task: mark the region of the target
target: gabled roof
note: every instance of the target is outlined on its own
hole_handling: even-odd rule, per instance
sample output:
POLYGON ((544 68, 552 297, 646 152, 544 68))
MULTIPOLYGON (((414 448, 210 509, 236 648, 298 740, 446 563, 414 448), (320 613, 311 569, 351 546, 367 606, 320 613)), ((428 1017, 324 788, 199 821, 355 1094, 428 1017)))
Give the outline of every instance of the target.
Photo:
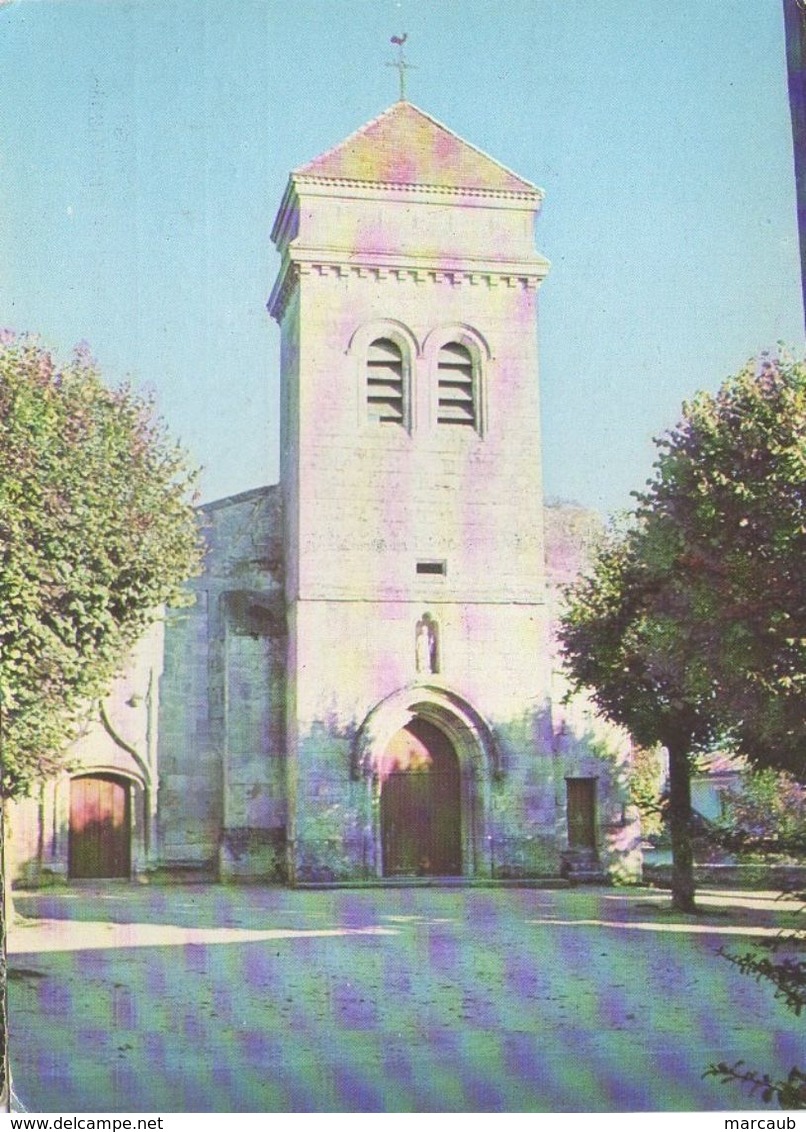
POLYGON ((540 190, 459 137, 445 126, 409 102, 399 101, 330 150, 295 171, 296 176, 328 180, 345 180, 390 185, 422 185, 446 189, 486 191, 535 195, 540 190))

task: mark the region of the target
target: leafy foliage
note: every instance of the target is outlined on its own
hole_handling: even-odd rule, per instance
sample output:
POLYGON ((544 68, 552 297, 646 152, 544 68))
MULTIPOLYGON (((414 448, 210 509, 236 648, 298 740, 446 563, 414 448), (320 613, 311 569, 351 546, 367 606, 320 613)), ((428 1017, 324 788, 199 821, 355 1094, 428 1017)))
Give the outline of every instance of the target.
POLYGON ((91 702, 102 695, 130 649, 164 603, 181 600, 181 583, 200 568, 201 541, 190 497, 195 478, 181 449, 169 441, 149 402, 126 387, 111 391, 104 385, 86 349, 77 350, 71 362, 61 368, 35 339, 2 332, 0 339, 0 694, 2 698, 2 792, 9 797, 26 794, 37 779, 60 769, 66 743, 91 702))
POLYGON ((766 852, 794 851, 800 853, 806 850, 806 787, 789 774, 768 768, 756 771, 750 770, 743 773, 739 790, 726 790, 721 793, 723 813, 716 823, 712 834, 720 844, 732 850, 766 852))
MULTIPOLYGON (((758 982, 767 981, 775 987, 775 999, 783 1001, 787 1009, 800 1017, 806 1004, 806 960, 789 956, 776 961, 778 951, 784 947, 801 951, 806 944, 806 930, 799 926, 793 930, 785 931, 767 944, 767 950, 773 954, 773 958, 756 951, 739 955, 720 949, 719 953, 743 973, 750 975, 758 982)), ((749 1085, 751 1094, 759 1093, 765 1103, 777 1103, 781 1109, 806 1109, 806 1067, 792 1067, 785 1078, 774 1078, 769 1074, 745 1069, 743 1060, 732 1065, 722 1062, 708 1067, 704 1076, 719 1076, 722 1083, 737 1082, 749 1085)), ((802 901, 806 901, 806 892, 783 895, 794 895, 802 901)))
POLYGON ((662 568, 675 592, 674 618, 685 633, 686 685, 710 698, 722 729, 756 765, 775 767, 803 777, 806 767, 803 744, 806 716, 806 579, 803 564, 806 551, 806 365, 787 358, 763 359, 724 383, 717 395, 700 394, 684 408, 683 422, 658 442, 661 452, 654 481, 639 499, 638 517, 647 525, 662 568))
POLYGON ((705 749, 719 734, 709 694, 702 689, 700 676, 681 662, 686 650, 675 579, 670 577, 660 534, 642 518, 623 537, 613 536, 595 558, 592 571, 569 589, 560 632, 564 657, 575 691, 587 690, 599 709, 614 722, 626 727, 638 742, 646 747, 673 742, 679 737, 692 746, 705 749))
POLYGON ((629 795, 631 803, 637 807, 640 817, 643 837, 659 837, 663 831, 665 807, 661 787, 661 763, 659 747, 648 748, 634 747, 629 782, 629 795))
POLYGON ((806 1073, 796 1067, 792 1067, 785 1078, 774 1079, 768 1074, 761 1074, 755 1071, 744 1069, 744 1061, 740 1060, 731 1065, 721 1062, 706 1071, 705 1076, 719 1076, 722 1083, 738 1082, 750 1085, 750 1095, 760 1093, 762 1100, 766 1103, 778 1102, 779 1108, 786 1110, 797 1110, 806 1108, 806 1073))
POLYGON ((776 964, 768 957, 749 953, 737 955, 721 950, 720 953, 737 967, 743 974, 753 974, 758 982, 765 978, 776 986, 775 998, 784 1001, 787 1007, 799 1016, 806 1002, 806 961, 787 958, 776 964))
POLYGON ((690 779, 692 755, 721 740, 744 752, 758 767, 770 766, 804 776, 803 736, 806 731, 806 448, 806 365, 786 359, 765 359, 726 381, 716 396, 703 393, 684 406, 681 423, 659 440, 655 476, 638 498, 631 525, 621 537, 612 537, 595 559, 591 573, 571 588, 559 631, 573 689, 587 690, 605 716, 627 728, 641 745, 666 745, 670 755, 670 822, 678 907, 693 906, 690 779))
POLYGON ((666 811, 672 839, 673 867, 672 886, 674 906, 683 911, 694 911, 693 852, 691 833, 690 771, 692 754, 716 739, 718 727, 709 695, 703 692, 698 676, 685 664, 685 629, 676 617, 677 593, 645 519, 619 538, 614 537, 599 551, 591 572, 568 592, 566 609, 561 620, 560 639, 573 690, 587 692, 606 717, 625 727, 642 747, 666 746, 669 752, 670 794, 666 811))
POLYGON ((563 629, 565 654, 577 683, 589 683, 599 707, 648 744, 682 725, 697 747, 727 733, 757 766, 770 766, 804 776, 803 736, 806 729, 806 417, 806 365, 786 360, 766 360, 726 381, 716 396, 702 393, 684 407, 682 422, 660 440, 655 478, 638 498, 633 527, 600 555, 593 574, 573 590, 563 629))

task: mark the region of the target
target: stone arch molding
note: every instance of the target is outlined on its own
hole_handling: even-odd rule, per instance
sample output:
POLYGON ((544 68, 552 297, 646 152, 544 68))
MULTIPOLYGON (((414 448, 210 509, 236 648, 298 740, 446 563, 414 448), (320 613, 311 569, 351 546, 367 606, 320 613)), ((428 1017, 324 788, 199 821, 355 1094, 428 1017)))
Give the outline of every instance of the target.
POLYGON ((496 745, 490 727, 477 711, 462 697, 446 688, 434 685, 418 683, 398 690, 383 700, 370 711, 356 734, 354 757, 361 776, 372 780, 377 763, 393 735, 415 718, 426 720, 442 730, 454 746, 463 771, 481 779, 497 776, 499 767, 496 745))
POLYGON ((410 366, 414 359, 421 356, 421 348, 415 335, 403 322, 393 319, 375 319, 360 325, 353 333, 346 351, 347 355, 355 355, 361 360, 365 356, 370 344, 380 338, 389 338, 401 348, 404 359, 410 366))
POLYGON ((478 712, 464 698, 444 687, 429 683, 417 683, 398 690, 379 703, 367 716, 356 735, 354 753, 359 777, 363 778, 371 804, 369 810, 372 815, 367 829, 367 857, 378 876, 384 875, 380 798, 382 789, 381 777, 377 772, 378 764, 392 736, 415 718, 428 722, 440 729, 452 745, 459 762, 461 821, 461 872, 465 877, 487 873, 492 780, 498 775, 498 757, 491 729, 478 712))
POLYGON ((493 361, 493 355, 489 344, 486 339, 480 332, 470 325, 465 323, 449 323, 437 327, 428 332, 423 343, 422 354, 435 369, 439 350, 445 345, 452 342, 457 342, 467 347, 477 364, 483 364, 493 361))
POLYGON ((94 777, 112 777, 122 779, 141 790, 147 788, 148 784, 141 775, 132 770, 119 767, 113 764, 101 763, 94 763, 90 765, 78 766, 71 770, 68 776, 70 782, 76 779, 94 777))

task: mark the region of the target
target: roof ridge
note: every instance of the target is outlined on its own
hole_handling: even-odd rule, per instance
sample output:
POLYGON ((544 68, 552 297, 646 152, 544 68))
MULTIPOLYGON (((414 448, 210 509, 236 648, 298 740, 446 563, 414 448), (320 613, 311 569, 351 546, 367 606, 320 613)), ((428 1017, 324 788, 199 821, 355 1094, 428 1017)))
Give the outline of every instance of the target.
MULTIPOLYGON (((409 106, 439 128, 445 131, 458 141, 484 158, 490 161, 526 186, 533 190, 541 191, 534 183, 527 180, 498 159, 492 156, 480 147, 461 136, 455 131, 433 115, 414 104, 408 101, 409 106)), ((389 110, 395 108, 390 106, 389 110)))
POLYGON ((473 143, 467 141, 443 122, 406 99, 400 99, 324 152, 294 170, 292 176, 324 181, 347 180, 365 183, 426 186, 430 184, 469 189, 474 187, 514 194, 523 193, 542 195, 542 191, 535 185, 473 143), (403 159, 400 166, 381 157, 375 170, 366 160, 368 149, 378 140, 396 138, 399 147, 401 137, 406 139, 406 131, 410 131, 412 137, 434 137, 438 151, 442 137, 442 157, 432 166, 421 161, 423 151, 415 147, 410 151, 404 141, 402 148, 386 149, 386 153, 395 153, 403 159), (406 153, 413 157, 407 169, 405 160, 406 153), (449 168, 454 169, 454 176, 445 177, 449 168), (430 171, 437 175, 433 181, 427 178, 430 171))
POLYGON ((399 100, 356 129, 348 135, 324 151, 292 171, 292 176, 297 173, 302 174, 310 165, 317 164, 323 161, 336 151, 362 135, 368 130, 390 114, 403 100, 399 100))

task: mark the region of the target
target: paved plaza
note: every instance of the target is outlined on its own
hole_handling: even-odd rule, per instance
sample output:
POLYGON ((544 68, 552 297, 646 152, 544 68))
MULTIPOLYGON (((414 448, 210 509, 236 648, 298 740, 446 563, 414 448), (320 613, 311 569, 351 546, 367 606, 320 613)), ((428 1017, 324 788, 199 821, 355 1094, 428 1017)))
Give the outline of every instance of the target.
POLYGON ((771 894, 706 892, 698 918, 671 914, 667 895, 650 889, 546 890, 523 888, 411 888, 293 891, 277 888, 110 886, 17 894, 18 910, 30 919, 10 930, 10 1028, 15 1089, 30 1112, 118 1112, 445 1111, 454 1112, 707 1110, 761 1108, 761 1100, 701 1074, 711 1061, 738 1061, 777 1075, 802 1062, 803 1023, 716 953, 721 945, 743 952, 751 940, 773 936, 784 912, 771 894))

